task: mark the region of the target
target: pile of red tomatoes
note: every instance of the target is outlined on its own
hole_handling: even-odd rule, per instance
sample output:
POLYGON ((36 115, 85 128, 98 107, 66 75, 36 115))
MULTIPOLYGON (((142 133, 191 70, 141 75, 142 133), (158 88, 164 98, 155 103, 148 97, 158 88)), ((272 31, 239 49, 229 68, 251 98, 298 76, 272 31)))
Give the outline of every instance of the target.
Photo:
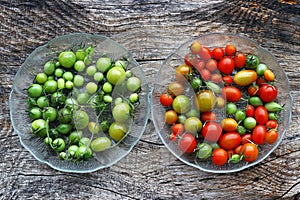
POLYGON ((176 142, 183 153, 194 154, 197 159, 204 160, 210 160, 216 165, 222 166, 228 163, 237 163, 243 160, 247 162, 252 162, 257 159, 260 151, 260 146, 275 143, 278 138, 278 123, 279 113, 284 107, 277 102, 278 89, 274 86, 275 75, 269 67, 262 63, 256 55, 247 55, 238 51, 235 45, 229 44, 224 47, 218 47, 211 49, 203 46, 199 41, 195 41, 190 45, 188 54, 184 55, 184 60, 181 65, 176 66, 175 80, 169 83, 164 93, 160 94, 160 103, 164 106, 165 110, 164 119, 168 126, 170 131, 167 139, 171 142, 176 142), (188 93, 192 89, 192 95, 188 93))

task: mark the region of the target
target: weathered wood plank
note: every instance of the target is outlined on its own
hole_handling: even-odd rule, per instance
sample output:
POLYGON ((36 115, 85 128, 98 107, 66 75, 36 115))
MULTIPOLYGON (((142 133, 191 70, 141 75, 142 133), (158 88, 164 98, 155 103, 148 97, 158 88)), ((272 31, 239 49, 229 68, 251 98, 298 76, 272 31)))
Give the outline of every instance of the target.
POLYGON ((51 0, 46 2, 34 1, 0 1, 0 47, 1 51, 0 60, 0 122, 0 151, 4 153, 0 162, 1 185, 0 192, 1 199, 39 199, 43 198, 60 199, 201 199, 274 199, 278 198, 291 199, 300 199, 300 153, 299 116, 300 112, 299 79, 300 26, 299 3, 289 4, 284 1, 269 0, 243 1, 195 1, 136 1, 132 0, 112 1, 57 1, 51 0), (238 173, 230 174, 215 174, 205 173, 181 163, 161 144, 150 119, 142 139, 129 155, 112 167, 89 174, 73 174, 59 172, 37 161, 22 147, 9 119, 8 99, 14 75, 31 51, 56 36, 72 32, 85 32, 102 34, 112 38, 130 50, 141 65, 151 85, 163 60, 183 42, 198 35, 213 32, 226 32, 237 33, 250 37, 272 52, 287 73, 290 80, 294 101, 292 123, 281 144, 266 160, 256 166, 238 173))

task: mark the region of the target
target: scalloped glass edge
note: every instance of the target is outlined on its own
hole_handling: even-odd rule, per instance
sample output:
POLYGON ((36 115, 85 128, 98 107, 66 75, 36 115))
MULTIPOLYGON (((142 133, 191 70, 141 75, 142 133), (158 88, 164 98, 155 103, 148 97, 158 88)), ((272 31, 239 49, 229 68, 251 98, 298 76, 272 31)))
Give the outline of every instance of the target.
POLYGON ((14 77, 11 91, 9 97, 10 120, 12 121, 13 130, 17 132, 21 145, 37 160, 42 163, 46 164, 52 168, 59 171, 63 172, 74 173, 89 173, 97 171, 101 169, 107 168, 115 164, 121 160, 129 154, 141 138, 146 129, 151 107, 151 92, 149 89, 149 84, 142 69, 139 64, 134 58, 130 52, 121 45, 116 42, 108 37, 97 34, 79 33, 72 33, 66 35, 58 36, 50 40, 43 45, 39 46, 32 52, 29 55, 22 64, 14 77), (146 106, 147 104, 146 115, 145 113, 146 118, 142 128, 141 132, 132 143, 126 152, 121 156, 117 159, 110 163, 106 165, 101 165, 93 169, 87 170, 72 170, 64 168, 64 169, 56 166, 49 162, 39 158, 33 152, 23 141, 21 136, 21 132, 17 129, 13 128, 16 127, 13 117, 12 109, 11 108, 13 103, 12 100, 12 96, 14 91, 24 94, 18 90, 14 84, 15 80, 26 66, 25 65, 26 61, 30 59, 32 55, 33 55, 41 49, 46 47, 51 43, 56 40, 70 36, 75 36, 77 35, 85 35, 86 37, 93 36, 101 38, 110 42, 118 46, 127 53, 128 57, 131 58, 131 62, 135 65, 134 66, 139 68, 143 79, 146 91, 145 90, 146 96, 146 101, 147 99, 146 106))
MULTIPOLYGON (((211 33, 200 35, 191 39, 186 41, 182 44, 169 55, 162 64, 157 74, 156 75, 155 82, 158 82, 159 74, 167 62, 172 56, 177 55, 176 52, 183 47, 187 45, 191 44, 191 42, 199 38, 207 36, 216 35, 229 36, 233 37, 237 37, 244 40, 247 40, 255 45, 259 48, 266 52, 268 54, 269 54, 279 67, 282 72, 283 72, 288 88, 287 87, 288 93, 290 106, 289 108, 290 110, 289 115, 286 126, 285 127, 279 139, 278 137, 278 142, 270 149, 271 150, 259 159, 253 162, 249 163, 248 163, 237 169, 225 170, 219 170, 207 169, 183 159, 182 157, 176 154, 176 152, 171 149, 166 142, 165 138, 163 136, 160 132, 160 128, 159 128, 157 123, 156 123, 154 114, 152 111, 151 115, 155 129, 160 139, 163 143, 166 148, 179 160, 188 165, 201 170, 205 172, 214 173, 232 173, 244 170, 258 164, 267 158, 279 145, 281 143, 286 132, 287 131, 291 121, 292 114, 293 98, 291 94, 290 86, 290 82, 285 72, 274 56, 274 55, 270 53, 267 49, 262 47, 255 41, 249 38, 240 35, 227 33, 226 34, 217 32, 215 33, 211 33)), ((155 91, 155 84, 154 84, 152 89, 151 92, 151 102, 153 102, 152 100, 154 91, 155 91)), ((153 103, 152 103, 151 104, 151 110, 153 110, 153 103)))

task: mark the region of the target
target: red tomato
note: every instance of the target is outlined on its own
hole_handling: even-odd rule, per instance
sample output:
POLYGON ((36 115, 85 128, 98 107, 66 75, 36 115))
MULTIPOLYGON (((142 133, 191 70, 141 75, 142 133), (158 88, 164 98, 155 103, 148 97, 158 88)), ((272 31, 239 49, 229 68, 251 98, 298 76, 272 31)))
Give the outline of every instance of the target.
POLYGON ((217 68, 218 63, 217 62, 215 59, 212 59, 208 60, 205 67, 210 71, 212 72, 216 70, 217 68))
POLYGON ((201 113, 201 119, 203 122, 208 121, 216 121, 217 119, 217 117, 215 113, 213 112, 205 112, 201 113))
POLYGON ((278 136, 278 132, 276 130, 272 129, 273 130, 270 130, 266 133, 265 138, 266 143, 271 144, 275 143, 277 140, 278 136))
POLYGON ((213 82, 217 83, 221 82, 222 78, 222 75, 218 73, 215 73, 211 75, 210 80, 213 82))
POLYGON ((248 162, 252 162, 256 160, 258 156, 258 149, 256 145, 252 143, 247 143, 242 146, 241 151, 242 155, 244 155, 243 159, 248 162))
POLYGON ((229 158, 231 158, 234 153, 234 150, 227 150, 228 159, 229 158))
POLYGON ((202 135, 204 138, 206 140, 210 142, 217 142, 222 135, 222 129, 220 125, 218 123, 214 122, 208 122, 206 123, 205 123, 202 129, 202 135))
POLYGON ((266 124, 266 123, 268 120, 268 112, 264 106, 258 106, 255 110, 254 118, 255 118, 257 123, 262 125, 266 124))
POLYGON ((165 106, 171 106, 173 101, 173 97, 171 95, 164 93, 160 96, 160 103, 165 106))
POLYGON ((210 71, 206 69, 202 69, 200 72, 200 74, 202 78, 204 81, 208 81, 210 79, 211 75, 210 71))
POLYGON ((230 76, 223 76, 222 81, 223 79, 224 85, 228 85, 227 86, 232 84, 233 80, 234 79, 230 76))
POLYGON ((184 130, 184 125, 179 123, 174 125, 173 124, 172 129, 173 133, 175 136, 183 134, 184 130))
POLYGON ((200 72, 203 68, 204 70, 205 65, 205 61, 201 60, 199 62, 198 61, 196 65, 193 66, 198 70, 196 71, 200 72))
POLYGON ((252 142, 252 134, 248 133, 247 133, 241 136, 241 144, 244 144, 252 142))
POLYGON ((266 102, 270 102, 276 99, 278 92, 276 87, 272 85, 264 84, 260 87, 259 91, 259 95, 262 101, 266 102))
POLYGON ((260 86, 261 85, 267 82, 264 78, 260 77, 258 77, 256 81, 256 84, 260 86))
POLYGON ((234 58, 235 66, 235 67, 240 68, 244 66, 245 66, 246 61, 246 57, 245 55, 241 53, 237 53, 234 58))
POLYGON ((168 110, 170 111, 166 111, 165 114, 165 122, 169 124, 172 124, 176 122, 178 118, 178 117, 177 113, 173 110, 168 110))
POLYGON ((266 127, 263 125, 258 125, 253 129, 252 136, 253 142, 259 145, 260 145, 264 144, 265 140, 266 131, 266 127))
POLYGON ((235 132, 230 132, 223 134, 221 138, 219 139, 219 143, 220 147, 226 150, 230 150, 235 148, 239 145, 241 141, 241 137, 239 133, 235 132))
POLYGON ((173 133, 172 132, 169 136, 169 139, 172 141, 176 141, 177 140, 177 136, 173 133))
POLYGON ((278 125, 278 122, 275 120, 270 120, 266 122, 266 128, 269 129, 277 129, 278 125))
POLYGON ((198 62, 199 58, 197 56, 190 53, 189 53, 185 55, 184 60, 185 64, 191 66, 195 66, 198 62))
POLYGON ((258 85, 254 84, 256 85, 251 85, 249 86, 247 91, 250 96, 254 96, 258 94, 259 89, 258 85))
POLYGON ((218 148, 214 150, 212 154, 212 162, 216 165, 221 166, 227 163, 228 158, 228 154, 227 153, 224 149, 218 148))
POLYGON ((187 133, 186 135, 185 133, 179 141, 179 147, 183 152, 188 153, 192 153, 195 149, 197 145, 197 142, 195 137, 191 134, 187 133))
POLYGON ((229 74, 231 74, 234 69, 234 60, 231 58, 227 57, 223 57, 219 62, 218 64, 218 68, 220 71, 221 72, 228 75, 229 74))
POLYGON ((229 56, 233 56, 236 52, 236 47, 234 45, 230 44, 228 45, 226 45, 225 50, 226 55, 229 56))
POLYGON ((255 113, 255 109, 254 106, 250 105, 247 105, 245 110, 247 118, 248 117, 253 117, 255 113))
POLYGON ((236 102, 240 100, 241 96, 242 95, 240 90, 237 88, 233 86, 227 86, 222 88, 222 94, 225 99, 227 99, 227 101, 232 102, 236 102))
POLYGON ((224 118, 221 122, 222 127, 223 131, 228 132, 232 132, 236 131, 238 124, 235 119, 231 118, 224 118))
POLYGON ((237 146, 234 150, 235 153, 241 155, 242 154, 241 150, 242 150, 243 145, 238 145, 240 146, 237 146))
POLYGON ((204 60, 206 61, 212 58, 212 53, 209 48, 205 47, 202 47, 199 52, 200 57, 204 60))
POLYGON ((214 59, 219 60, 224 56, 224 49, 220 47, 217 47, 213 49, 212 54, 214 59))

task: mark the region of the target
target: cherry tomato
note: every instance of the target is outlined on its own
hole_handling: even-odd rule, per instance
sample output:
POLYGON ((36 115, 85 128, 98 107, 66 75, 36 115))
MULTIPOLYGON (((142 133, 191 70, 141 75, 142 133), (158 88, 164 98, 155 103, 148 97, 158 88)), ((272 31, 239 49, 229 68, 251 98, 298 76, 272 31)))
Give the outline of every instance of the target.
POLYGON ((205 66, 208 70, 212 72, 216 70, 217 68, 218 63, 217 62, 215 59, 211 59, 207 61, 205 66))
POLYGON ((262 125, 266 124, 266 123, 268 120, 268 112, 264 106, 258 106, 255 110, 255 112, 254 117, 257 123, 262 125))
POLYGON ((212 110, 216 104, 216 98, 213 92, 209 90, 202 90, 196 94, 194 99, 194 103, 197 109, 201 112, 207 112, 212 110))
POLYGON ((256 71, 252 70, 242 70, 240 71, 235 74, 233 79, 234 83, 235 83, 240 86, 245 86, 249 85, 254 82, 255 82, 257 78, 257 74, 256 71))
POLYGON ((204 69, 201 70, 200 73, 201 76, 204 81, 208 81, 209 80, 211 76, 211 72, 208 70, 204 68, 204 69))
POLYGON ((264 71, 264 76, 267 81, 274 81, 275 77, 274 73, 269 69, 268 69, 264 71))
POLYGON ((183 152, 188 153, 192 153, 195 149, 197 145, 197 142, 195 137, 191 134, 187 133, 188 134, 184 134, 179 141, 179 147, 183 152))
POLYGON ((261 85, 267 82, 264 78, 260 77, 258 77, 256 81, 256 84, 260 86, 261 85))
POLYGON ((234 45, 230 44, 228 45, 226 45, 225 50, 226 55, 229 56, 233 56, 236 52, 236 47, 234 45))
POLYGON ((167 88, 167 92, 171 95, 174 96, 178 96, 182 94, 183 94, 184 90, 184 89, 183 85, 177 82, 173 82, 169 83, 169 84, 167 88))
POLYGON ((212 154, 212 162, 216 165, 221 166, 227 163, 228 158, 228 154, 227 153, 224 149, 218 148, 214 150, 212 154))
POLYGON ((243 147, 243 145, 238 145, 240 146, 237 146, 234 150, 235 153, 241 155, 242 153, 242 151, 241 151, 243 147))
POLYGON ((173 101, 173 97, 171 95, 164 93, 160 96, 160 103, 165 106, 171 106, 173 101))
POLYGON ((272 85, 267 84, 263 84, 260 88, 259 91, 259 95, 262 101, 266 102, 270 102, 276 99, 278 92, 276 87, 272 85))
POLYGON ((263 125, 258 125, 253 129, 252 136, 253 142, 259 145, 260 145, 264 144, 265 140, 266 131, 266 127, 263 125))
POLYGON ((180 135, 184 133, 184 125, 180 123, 173 125, 172 128, 173 133, 175 136, 180 135))
POLYGON ((210 80, 215 83, 218 83, 222 81, 222 75, 218 73, 215 73, 211 75, 210 80))
POLYGON ((258 94, 259 89, 258 85, 254 84, 255 85, 250 85, 247 90, 247 91, 250 96, 254 96, 258 94))
POLYGON ((256 160, 258 156, 258 149, 256 145, 252 143, 247 143, 242 146, 241 151, 242 155, 244 156, 243 159, 248 162, 252 162, 256 160))
POLYGON ((224 134, 223 134, 221 138, 219 139, 219 143, 220 147, 226 150, 230 150, 235 148, 240 144, 241 140, 241 136, 236 132, 229 132, 224 134))
POLYGON ((198 60, 197 56, 190 53, 189 53, 185 55, 184 59, 184 63, 187 65, 191 66, 195 66, 197 64, 198 60))
POLYGON ((177 140, 177 136, 173 133, 172 133, 167 137, 172 141, 176 141, 177 140))
POLYGON ((196 66, 195 64, 194 66, 199 73, 202 69, 204 69, 206 62, 203 60, 199 60, 201 61, 197 62, 196 66))
POLYGON ((230 76, 223 76, 222 79, 224 83, 224 85, 228 86, 232 84, 233 80, 234 79, 230 76))
POLYGON ((195 41, 191 44, 190 49, 192 54, 196 54, 200 53, 200 51, 202 47, 201 43, 199 41, 195 41))
POLYGON ((218 123, 214 122, 208 122, 206 123, 205 123, 202 129, 202 135, 204 138, 206 140, 210 142, 217 142, 222 135, 222 129, 220 125, 218 123))
POLYGON ((220 71, 221 72, 224 74, 231 74, 234 69, 234 60, 231 58, 227 57, 223 57, 219 62, 218 64, 218 68, 220 71))
POLYGON ((234 150, 227 150, 228 159, 229 157, 230 159, 235 152, 234 151, 234 150))
POLYGON ((254 106, 253 106, 249 104, 250 105, 247 105, 245 110, 247 118, 248 117, 253 117, 255 113, 255 109, 254 106))
POLYGON ((237 53, 234 58, 235 67, 240 68, 244 66, 245 66, 246 60, 246 56, 242 53, 237 53))
POLYGON ((224 56, 224 49, 220 47, 217 47, 213 49, 212 54, 214 59, 219 60, 224 56))
POLYGON ((178 118, 178 117, 177 113, 173 110, 168 110, 170 111, 165 112, 165 122, 169 124, 172 124, 176 122, 178 118))
POLYGON ((278 136, 278 132, 276 130, 272 129, 272 130, 267 131, 265 137, 265 139, 266 143, 271 144, 275 143, 277 140, 278 136))
POLYGON ((240 100, 241 96, 242 95, 240 90, 237 88, 233 86, 227 86, 222 88, 222 94, 225 99, 227 99, 227 101, 232 102, 236 102, 240 100))
POLYGON ((224 107, 226 102, 224 98, 220 96, 216 98, 217 103, 216 103, 218 108, 220 108, 224 107))
POLYGON ((238 125, 236 121, 232 118, 226 118, 221 121, 222 129, 226 132, 231 132, 236 131, 236 129, 238 125))
POLYGON ((200 51, 199 52, 200 57, 204 60, 206 61, 212 58, 212 53, 209 48, 205 47, 202 47, 200 51))
POLYGON ((214 112, 205 112, 201 113, 201 120, 205 122, 206 121, 216 121, 217 120, 217 116, 216 115, 214 112))
POLYGON ((175 75, 176 79, 180 82, 184 81, 187 78, 185 77, 192 74, 192 67, 188 65, 184 64, 179 66, 176 69, 175 75))
POLYGON ((248 133, 246 135, 245 133, 242 137, 241 135, 241 144, 244 144, 252 142, 252 134, 248 133))
POLYGON ((278 126, 278 122, 275 120, 268 120, 266 123, 266 127, 268 130, 271 129, 275 129, 276 130, 278 126))

